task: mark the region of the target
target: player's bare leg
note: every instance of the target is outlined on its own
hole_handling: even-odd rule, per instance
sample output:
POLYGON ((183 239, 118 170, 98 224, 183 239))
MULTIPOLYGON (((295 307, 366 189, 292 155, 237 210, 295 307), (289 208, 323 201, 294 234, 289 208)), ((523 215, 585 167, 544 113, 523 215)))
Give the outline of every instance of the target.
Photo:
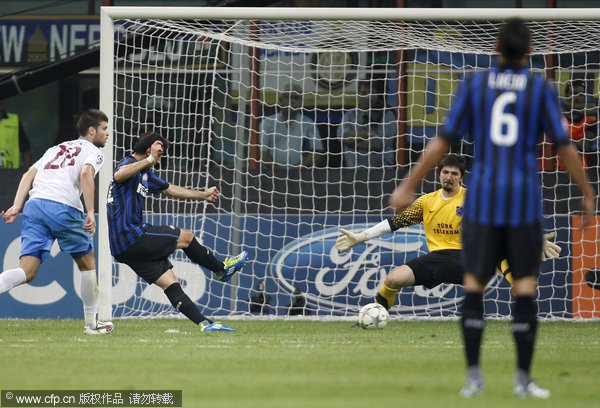
POLYGON ((40 267, 42 262, 40 258, 35 257, 33 256, 25 255, 20 258, 20 266, 24 271, 26 275, 26 282, 31 282, 35 278, 40 267))

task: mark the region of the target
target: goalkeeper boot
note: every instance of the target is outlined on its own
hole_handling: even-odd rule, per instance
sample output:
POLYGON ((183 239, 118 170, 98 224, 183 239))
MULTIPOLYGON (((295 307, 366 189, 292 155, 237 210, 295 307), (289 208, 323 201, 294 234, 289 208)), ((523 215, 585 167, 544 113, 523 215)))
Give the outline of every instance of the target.
POLYGON ((528 382, 524 383, 519 382, 515 382, 513 389, 513 396, 520 398, 525 398, 530 397, 542 399, 548 399, 550 396, 550 391, 542 388, 537 385, 533 380, 529 380, 528 382))
POLYGON ((84 327, 84 334, 89 334, 93 335, 102 334, 109 334, 114 330, 114 326, 112 322, 108 322, 96 321, 95 325, 90 325, 86 324, 84 327))
POLYGON ((209 323, 209 321, 204 321, 199 324, 201 331, 205 332, 224 331, 234 331, 236 330, 230 327, 229 327, 217 322, 209 323))
POLYGON ((247 260, 248 254, 246 251, 244 251, 234 257, 227 257, 223 263, 224 267, 224 271, 216 273, 218 279, 224 282, 230 281, 231 276, 242 268, 247 260))

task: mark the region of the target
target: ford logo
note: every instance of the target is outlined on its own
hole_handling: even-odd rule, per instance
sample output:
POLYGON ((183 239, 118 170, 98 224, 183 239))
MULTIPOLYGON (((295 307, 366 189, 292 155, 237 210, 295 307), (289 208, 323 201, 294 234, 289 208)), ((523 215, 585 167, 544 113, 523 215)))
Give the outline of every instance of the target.
MULTIPOLYGON (((285 245, 275 256, 271 264, 271 270, 277 284, 285 291, 293 292, 296 287, 300 287, 305 293, 308 302, 318 306, 320 310, 332 309, 341 312, 347 312, 348 308, 357 309, 361 299, 373 299, 385 277, 391 269, 427 252, 425 233, 419 225, 400 229, 393 233, 374 239, 341 253, 335 247, 335 242, 339 234, 339 227, 328 228, 299 238, 285 245)), ((347 229, 357 232, 370 226, 362 223, 347 229)))

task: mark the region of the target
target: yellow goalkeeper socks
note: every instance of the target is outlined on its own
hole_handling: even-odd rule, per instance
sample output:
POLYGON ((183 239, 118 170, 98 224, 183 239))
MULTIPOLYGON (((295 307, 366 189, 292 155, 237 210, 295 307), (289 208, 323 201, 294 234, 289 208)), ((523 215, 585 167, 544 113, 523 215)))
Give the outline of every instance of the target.
POLYGON ((397 294, 399 289, 390 288, 384 283, 379 291, 378 295, 376 297, 375 301, 383 306, 388 310, 394 305, 397 294))
POLYGON ((497 265, 497 269, 505 278, 509 283, 509 284, 513 285, 512 272, 507 260, 505 259, 501 261, 499 265, 497 265))

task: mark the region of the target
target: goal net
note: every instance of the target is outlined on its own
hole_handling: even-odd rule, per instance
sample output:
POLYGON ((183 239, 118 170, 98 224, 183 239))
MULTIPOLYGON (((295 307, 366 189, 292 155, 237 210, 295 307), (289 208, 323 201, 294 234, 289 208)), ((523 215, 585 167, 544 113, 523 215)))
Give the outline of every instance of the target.
MULTIPOLYGON (((230 283, 224 284, 176 251, 171 260, 185 290, 207 315, 353 317, 360 306, 371 302, 390 269, 428 252, 422 226, 409 227, 340 253, 334 247, 340 226, 356 232, 393 215, 387 201, 395 186, 440 127, 458 83, 468 73, 494 64, 494 41, 501 21, 522 12, 533 32, 532 69, 554 79, 591 179, 598 181, 598 72, 600 61, 600 24, 594 10, 545 10, 359 9, 102 8, 101 108, 110 115, 113 131, 100 181, 100 223, 105 226, 104 198, 114 165, 131 151, 136 138, 143 132, 157 130, 172 144, 155 172, 170 183, 197 190, 217 186, 222 194, 214 204, 156 196, 148 197, 145 216, 148 223, 174 225, 194 231, 199 240, 221 258, 248 250, 249 261, 230 283)), ((539 159, 545 202, 545 231, 557 231, 555 242, 563 248, 559 258, 543 263, 538 293, 541 318, 600 317, 599 293, 586 284, 586 272, 597 269, 598 233, 596 225, 582 232, 578 227, 579 194, 548 143, 539 144, 539 159)), ((102 294, 102 314, 117 317, 171 316, 176 314, 159 287, 147 285, 126 266, 110 260, 106 229, 100 233, 99 265, 102 294)), ((463 294, 461 286, 444 284, 429 290, 421 286, 402 289, 390 315, 402 318, 455 317, 463 294)), ((486 315, 499 318, 510 315, 510 285, 499 275, 487 287, 486 315)), ((441 188, 436 171, 423 182, 419 194, 441 188)), ((472 158, 472 145, 463 142, 452 150, 472 158)))

